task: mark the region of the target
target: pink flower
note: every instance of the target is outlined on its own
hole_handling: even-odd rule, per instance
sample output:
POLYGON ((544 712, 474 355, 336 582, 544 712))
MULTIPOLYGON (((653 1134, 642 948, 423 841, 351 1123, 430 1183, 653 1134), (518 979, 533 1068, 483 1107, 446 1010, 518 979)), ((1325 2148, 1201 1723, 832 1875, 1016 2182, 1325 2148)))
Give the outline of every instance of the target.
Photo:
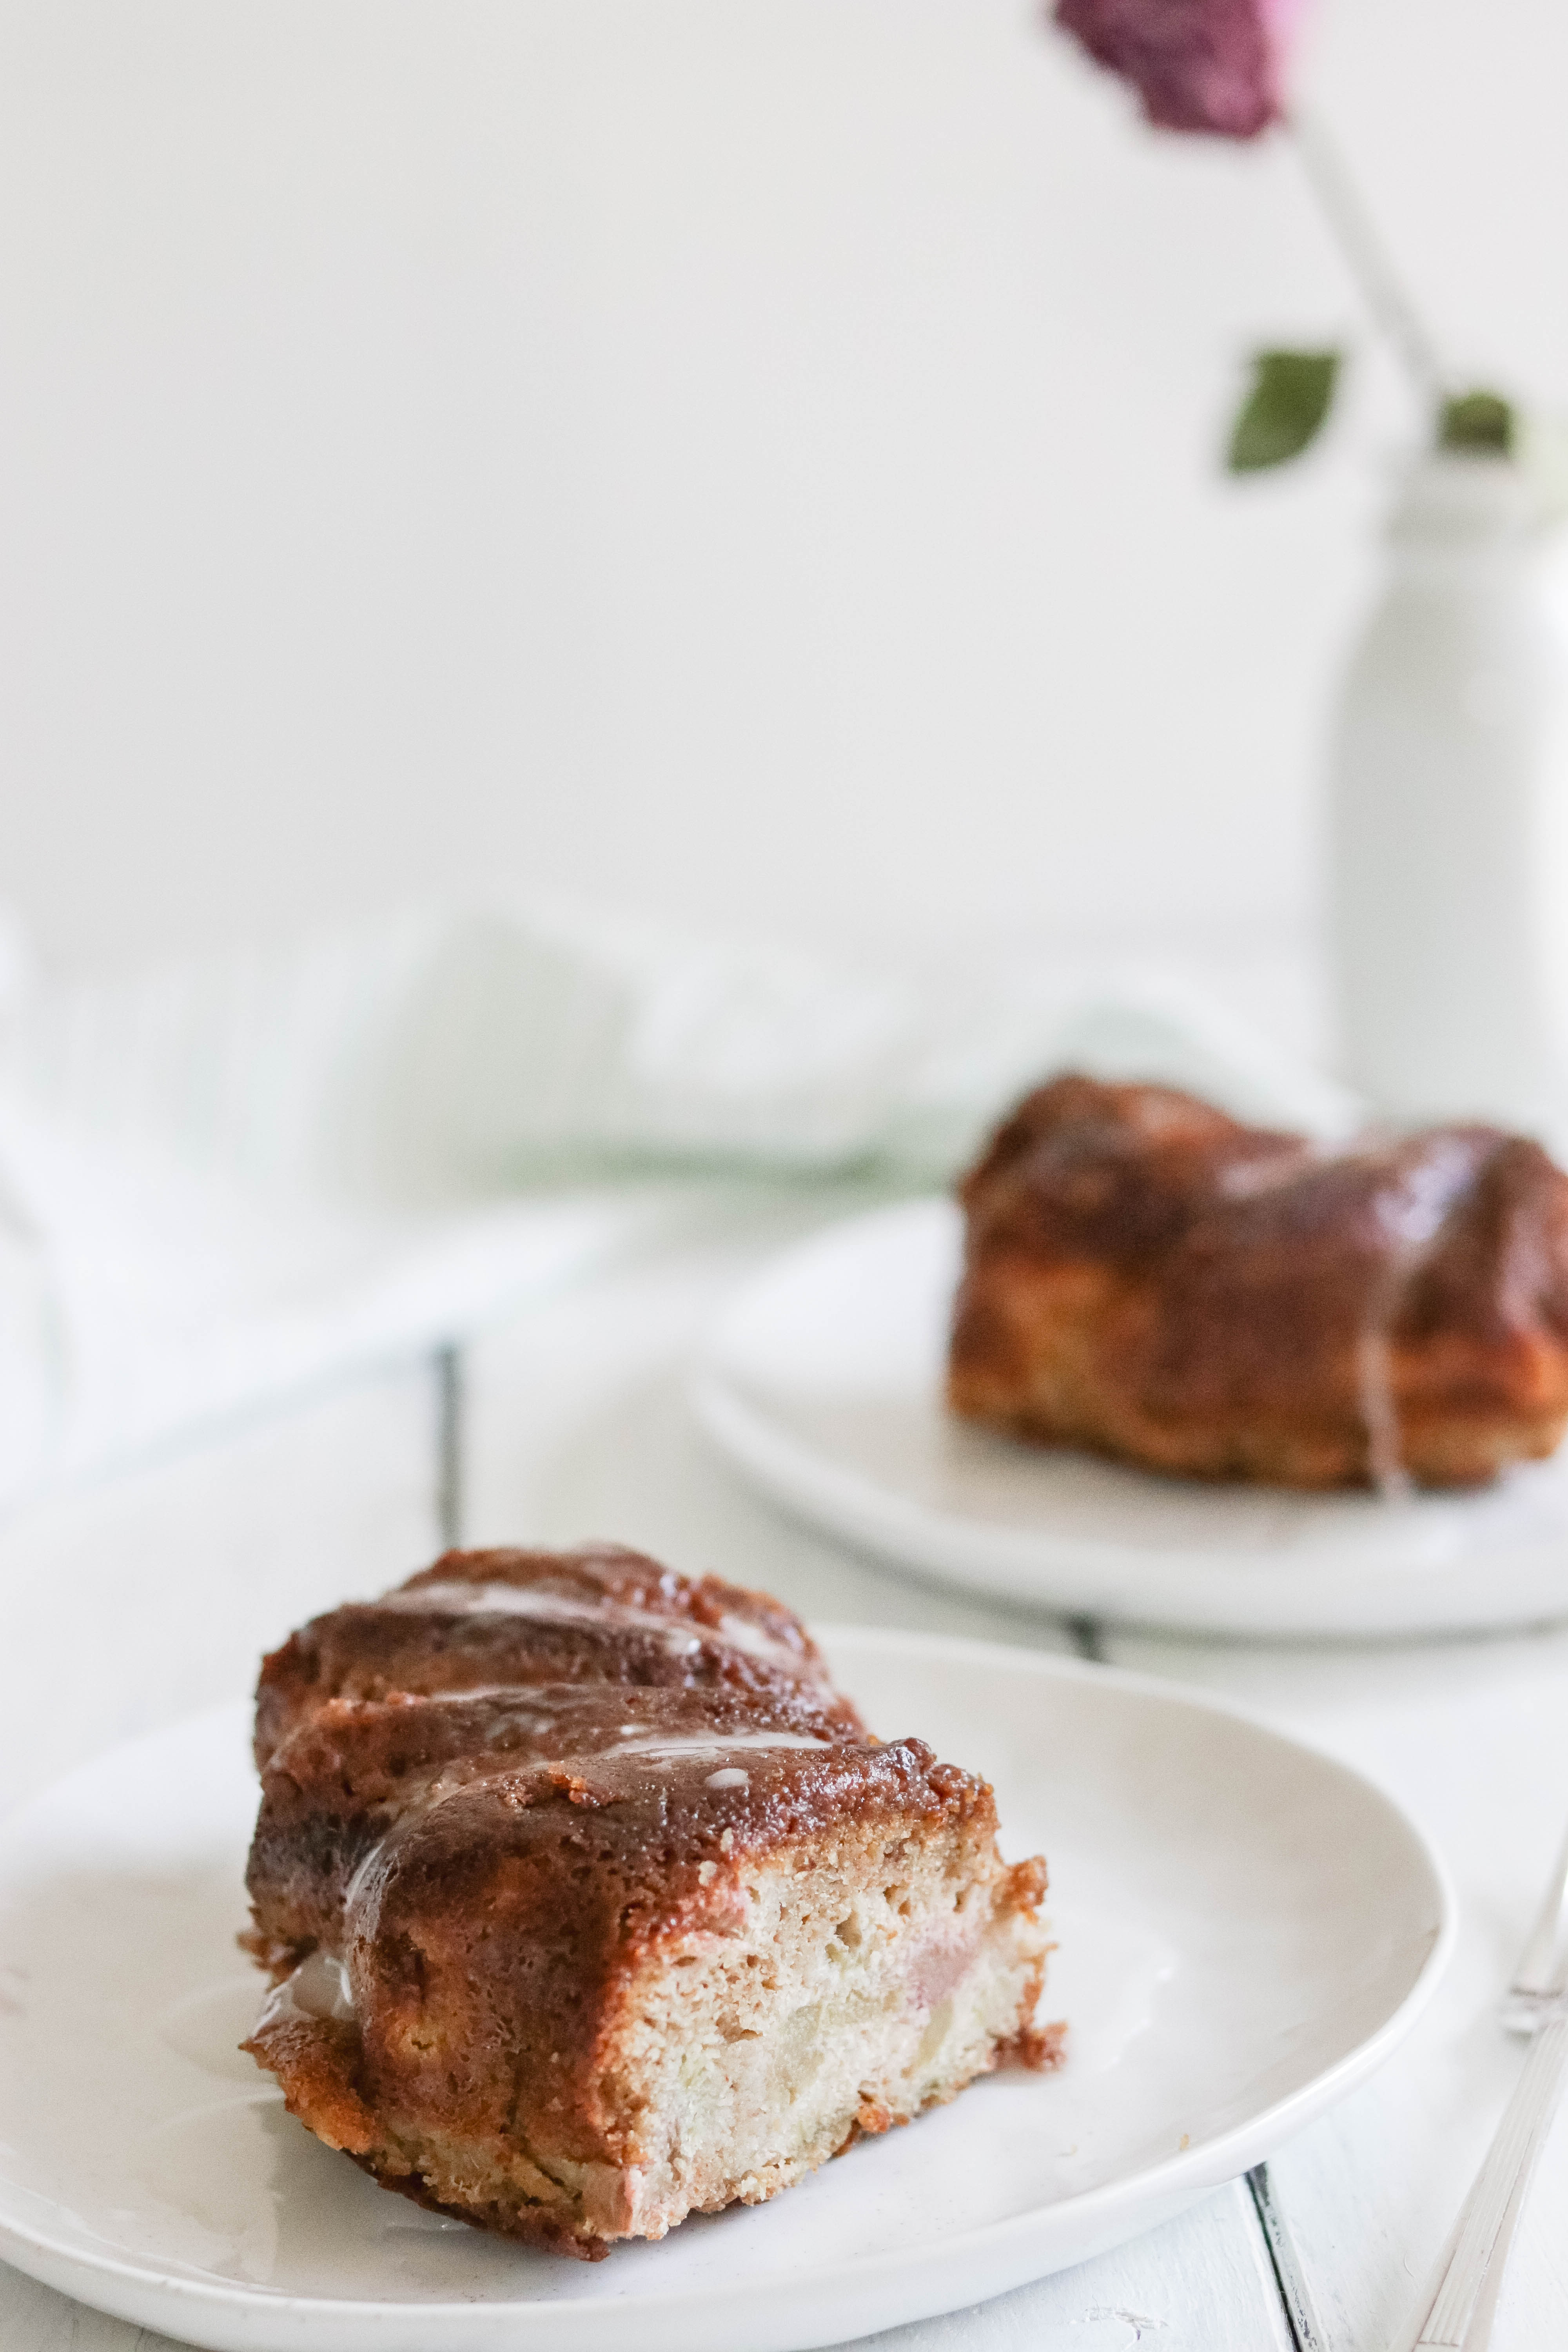
POLYGON ((1246 140, 1256 137, 1283 115, 1282 79, 1289 40, 1305 0, 1055 0, 1055 22, 1076 37, 1097 62, 1121 76, 1137 89, 1148 121, 1171 130, 1246 140))

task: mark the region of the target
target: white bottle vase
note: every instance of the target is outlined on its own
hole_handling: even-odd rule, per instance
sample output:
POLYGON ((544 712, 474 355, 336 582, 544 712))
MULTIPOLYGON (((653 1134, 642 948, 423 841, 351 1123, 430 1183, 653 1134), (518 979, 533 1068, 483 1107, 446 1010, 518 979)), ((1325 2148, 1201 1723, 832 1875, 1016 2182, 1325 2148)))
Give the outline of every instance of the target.
POLYGON ((1331 827, 1331 940, 1342 1073, 1377 1112, 1398 1118, 1482 1117, 1536 1134, 1560 1150, 1568 1148, 1568 614, 1562 544, 1530 477, 1502 456, 1445 454, 1427 458, 1414 474, 1393 519, 1391 577, 1351 662, 1339 718, 1331 827))

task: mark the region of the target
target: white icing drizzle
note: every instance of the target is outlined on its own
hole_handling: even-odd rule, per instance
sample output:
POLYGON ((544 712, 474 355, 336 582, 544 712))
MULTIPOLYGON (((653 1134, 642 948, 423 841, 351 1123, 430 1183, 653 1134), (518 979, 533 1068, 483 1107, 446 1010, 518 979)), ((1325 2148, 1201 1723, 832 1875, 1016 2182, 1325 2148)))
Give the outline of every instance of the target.
POLYGON ((558 1697, 546 1687, 519 1683, 506 1683, 443 1688, 426 1693, 397 1694, 398 1704, 423 1706, 442 1702, 460 1702, 502 1698, 513 1700, 517 1713, 533 1711, 542 1717, 569 1705, 580 1703, 582 1686, 572 1685, 570 1697, 558 1697))
POLYGON ((620 1734, 616 1748, 606 1752, 612 1757, 671 1758, 717 1756, 739 1750, 763 1751, 773 1749, 826 1749, 836 1743, 819 1736, 768 1730, 753 1732, 720 1732, 685 1737, 672 1737, 652 1734, 641 1735, 638 1727, 630 1727, 620 1734))
POLYGON ((343 1964, 320 1949, 311 1953, 268 1996, 258 2021, 257 2032, 280 2022, 301 2021, 348 2020, 356 2015, 353 1994, 343 1964))
POLYGON ((1321 1146, 1309 1142, 1300 1150, 1269 1154, 1226 1166, 1219 1172, 1216 1188, 1223 1197, 1234 1200, 1252 1199, 1272 1190, 1282 1190, 1300 1180, 1305 1169, 1326 1159, 1326 1153, 1321 1146))
MULTIPOLYGON (((615 1746, 557 1759, 526 1755, 495 1759, 503 1771, 551 1773, 592 1768, 595 1762, 616 1762, 629 1756, 652 1764, 664 1759, 720 1759, 730 1753, 779 1750, 829 1750, 837 1743, 818 1736, 778 1730, 721 1732, 685 1737, 643 1734, 639 1726, 623 1727, 615 1746)), ((344 1887, 344 1917, 350 1917, 372 1891, 374 1878, 395 1841, 452 1797, 483 1788, 490 1776, 448 1778, 443 1772, 408 1801, 384 1835, 366 1851, 352 1873, 344 1887)), ((738 1768, 721 1766, 704 1781, 710 1788, 749 1787, 749 1774, 738 1768)))
POLYGON ((607 1599, 591 1599, 535 1586, 518 1586, 500 1581, 479 1583, 452 1580, 392 1592, 372 1605, 411 1614, 501 1614, 521 1616, 541 1622, 596 1624, 615 1630, 634 1630, 649 1633, 683 1655, 700 1648, 704 1635, 780 1665, 799 1675, 814 1675, 815 1670, 801 1654, 734 1612, 725 1612, 715 1629, 607 1599))
POLYGON ((732 1612, 726 1612, 720 1619, 718 1630, 722 1640, 728 1644, 782 1665, 796 1673, 816 1675, 817 1671, 805 1655, 784 1642, 732 1612))
POLYGON ((683 1655, 700 1648, 701 1639, 684 1622, 622 1604, 499 1582, 479 1584, 453 1580, 391 1593, 374 1605, 410 1614, 500 1614, 520 1616, 539 1622, 595 1624, 611 1629, 647 1632, 683 1655))
POLYGON ((441 1689, 428 1694, 408 1695, 408 1699, 416 1706, 502 1700, 509 1702, 498 1714, 484 1736, 486 1747, 499 1743, 520 1726, 536 1737, 550 1728, 559 1716, 582 1708, 584 1698, 601 1686, 571 1685, 563 1689, 523 1684, 491 1685, 441 1689))
POLYGON ((1388 1334, 1393 1317, 1392 1306, 1377 1314, 1358 1336, 1355 1362, 1358 1400, 1367 1439, 1369 1473, 1379 1494, 1385 1502, 1404 1499, 1413 1492, 1413 1483, 1402 1459, 1400 1419, 1392 1381, 1392 1352, 1388 1334))
POLYGON ((1356 1346, 1356 1387, 1368 1444, 1368 1466, 1379 1494, 1386 1502, 1405 1499, 1414 1486, 1402 1457, 1400 1417, 1392 1379, 1392 1331, 1411 1283, 1432 1255, 1448 1216, 1478 1170, 1474 1145, 1459 1137, 1436 1138, 1426 1157, 1413 1161, 1375 1194, 1373 1210, 1392 1247, 1383 1277, 1373 1288, 1356 1346))
MULTIPOLYGON (((451 1797, 484 1785, 483 1780, 467 1777, 449 1779, 442 1772, 405 1802, 385 1832, 370 1846, 355 1866, 345 1884, 343 1898, 345 1920, 351 1920, 357 1906, 369 1893, 375 1875, 392 1846, 405 1832, 423 1821, 451 1797)), ((518 1758, 518 1769, 539 1769, 533 1759, 518 1758)))

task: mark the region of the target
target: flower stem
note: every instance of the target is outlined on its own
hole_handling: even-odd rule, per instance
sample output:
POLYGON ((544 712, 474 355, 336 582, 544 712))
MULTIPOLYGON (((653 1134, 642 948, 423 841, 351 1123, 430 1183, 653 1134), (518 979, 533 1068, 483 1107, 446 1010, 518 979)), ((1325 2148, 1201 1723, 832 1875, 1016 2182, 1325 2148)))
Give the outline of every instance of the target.
POLYGON ((1316 119, 1295 112, 1287 121, 1308 182, 1373 318, 1393 347, 1423 401, 1442 409, 1450 391, 1433 336, 1403 282, 1337 144, 1316 119))

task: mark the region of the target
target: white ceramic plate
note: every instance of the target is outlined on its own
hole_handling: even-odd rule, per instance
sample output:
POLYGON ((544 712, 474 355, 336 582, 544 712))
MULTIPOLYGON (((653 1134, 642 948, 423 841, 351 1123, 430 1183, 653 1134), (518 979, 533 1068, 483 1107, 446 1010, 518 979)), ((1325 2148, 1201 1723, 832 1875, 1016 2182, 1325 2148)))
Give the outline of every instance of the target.
POLYGON ((956 1422, 942 1406, 942 1369, 962 1242, 957 1211, 946 1201, 921 1201, 852 1219, 786 1252, 742 1289, 721 1319, 695 1379, 694 1402, 706 1430, 754 1484, 796 1515, 906 1569, 1057 1610, 1147 1622, 1256 1633, 1404 1634, 1531 1622, 1568 1613, 1568 1453, 1512 1473, 1486 1493, 1384 1501, 1373 1495, 1312 1496, 1163 1478, 1075 1452, 1030 1446, 956 1422))
POLYGON ((1451 1902, 1434 1856, 1391 1801, 1351 1771, 1237 1714, 1143 1679, 1026 1652, 848 1629, 826 1637, 835 1673, 886 1733, 913 1730, 994 1779, 1010 1853, 1047 1853, 1058 1944, 1042 2014, 1070 2020, 1069 2060, 1058 2074, 995 2076, 906 2129, 861 2146, 766 2207, 690 2221, 662 2244, 625 2247, 594 2266, 531 2252, 418 2210, 312 2141, 237 2046, 257 2010, 259 1980, 233 1948, 255 1795, 239 1707, 136 1743, 79 1772, 0 1832, 0 2254, 85 2302, 205 2347, 336 2352, 799 2352, 982 2299, 1145 2231, 1262 2157, 1370 2074, 1406 2032, 1433 1987, 1453 1936, 1451 1902))

